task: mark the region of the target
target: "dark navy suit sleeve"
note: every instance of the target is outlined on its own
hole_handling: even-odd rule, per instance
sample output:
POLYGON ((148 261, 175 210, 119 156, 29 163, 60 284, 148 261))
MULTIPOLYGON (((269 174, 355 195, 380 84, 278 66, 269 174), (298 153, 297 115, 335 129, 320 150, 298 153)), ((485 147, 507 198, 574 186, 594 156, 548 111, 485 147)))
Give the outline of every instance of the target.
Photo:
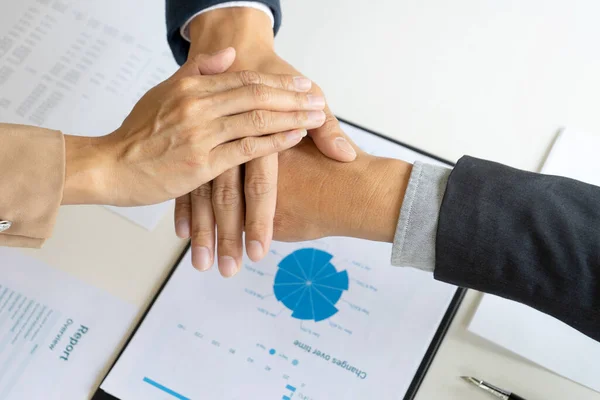
POLYGON ((561 177, 530 173, 491 162, 464 156, 451 173, 441 207, 436 240, 436 264, 434 274, 437 279, 457 285, 491 293, 526 304, 559 319, 594 339, 600 341, 600 187, 561 177))
MULTIPOLYGON (((232 0, 166 0, 166 13, 167 35, 168 42, 177 63, 181 65, 187 60, 190 44, 180 34, 180 29, 187 20, 197 13, 207 8, 230 1, 232 0)), ((250 0, 259 2, 268 6, 273 13, 275 21, 274 31, 277 32, 281 24, 282 15, 281 11, 280 0, 250 0)))

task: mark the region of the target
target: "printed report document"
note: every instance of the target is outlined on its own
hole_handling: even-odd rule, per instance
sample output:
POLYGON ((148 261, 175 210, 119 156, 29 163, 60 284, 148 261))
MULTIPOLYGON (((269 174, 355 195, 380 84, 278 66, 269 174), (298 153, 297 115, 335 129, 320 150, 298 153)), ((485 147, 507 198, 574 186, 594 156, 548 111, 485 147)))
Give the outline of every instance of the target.
MULTIPOLYGON (((456 292, 455 287, 434 280, 432 274, 409 268, 392 267, 390 263, 391 245, 348 238, 328 238, 304 243, 273 243, 268 256, 259 263, 251 263, 246 259, 240 273, 231 279, 223 279, 215 268, 203 274, 192 268, 189 252, 176 269, 125 350, 101 386, 102 390, 122 400, 195 399, 274 399, 278 400, 365 399, 403 399, 456 292)), ((438 162, 398 145, 345 124, 345 130, 365 151, 412 161, 418 159, 433 163, 438 162)))
POLYGON ((0 399, 7 400, 41 399, 48 400, 81 400, 89 397, 101 378, 134 321, 136 308, 99 289, 86 284, 14 249, 0 248, 0 399))

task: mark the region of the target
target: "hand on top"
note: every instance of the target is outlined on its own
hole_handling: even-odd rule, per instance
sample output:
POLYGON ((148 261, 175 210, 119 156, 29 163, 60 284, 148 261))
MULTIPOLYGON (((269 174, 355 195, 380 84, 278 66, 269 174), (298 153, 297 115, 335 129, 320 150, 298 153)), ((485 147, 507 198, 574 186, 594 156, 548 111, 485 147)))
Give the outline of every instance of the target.
POLYGON ((227 49, 214 56, 199 55, 194 57, 170 78, 149 91, 136 105, 121 126, 111 134, 97 138, 65 136, 67 164, 63 204, 107 204, 121 206, 149 205, 182 196, 234 167, 258 157, 272 154, 297 144, 309 129, 321 126, 325 120, 324 101, 306 93, 310 86, 310 81, 304 78, 251 72, 234 72, 211 76, 201 76, 200 69, 226 70, 235 59, 234 49, 227 49))
MULTIPOLYGON (((187 196, 180 197, 176 206, 175 221, 179 237, 192 237, 192 262, 197 269, 206 270, 213 264, 215 257, 215 222, 217 226, 218 256, 219 268, 223 276, 233 276, 241 266, 243 251, 242 233, 244 229, 247 254, 254 261, 258 261, 267 254, 273 234, 273 222, 277 200, 278 160, 277 153, 265 157, 257 158, 246 164, 244 170, 238 167, 231 169, 187 196)), ((190 27, 191 45, 190 55, 215 51, 226 46, 235 46, 238 56, 229 71, 254 70, 265 73, 284 74, 297 76, 301 74, 276 54, 273 45, 273 33, 270 21, 262 12, 248 8, 231 8, 210 11, 195 18, 190 27)), ((320 151, 335 160, 348 162, 356 159, 356 151, 341 129, 337 120, 326 105, 319 103, 324 106, 325 118, 319 127, 310 128, 308 132, 320 151)), ((310 95, 322 98, 322 90, 313 83, 310 95)), ((302 174, 301 168, 295 173, 302 174)))

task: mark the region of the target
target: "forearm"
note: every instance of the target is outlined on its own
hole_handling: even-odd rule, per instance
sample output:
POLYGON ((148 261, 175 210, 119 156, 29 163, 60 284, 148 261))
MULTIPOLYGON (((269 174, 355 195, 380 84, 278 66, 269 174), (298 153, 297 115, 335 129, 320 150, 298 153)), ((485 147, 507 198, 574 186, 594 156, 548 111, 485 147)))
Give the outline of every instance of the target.
POLYGON ((110 159, 113 153, 108 144, 109 139, 107 136, 101 137, 85 137, 65 135, 65 177, 63 194, 61 204, 65 205, 88 204, 110 204, 110 186, 107 182, 111 175, 110 159))
POLYGON ((311 139, 305 139, 300 144, 289 150, 279 154, 279 171, 277 209, 275 221, 275 240, 300 241, 330 236, 347 236, 371 240, 392 242, 399 213, 412 168, 411 164, 396 159, 380 158, 361 152, 353 163, 342 163, 330 159, 321 154, 311 139))
MULTIPOLYGON (((353 163, 345 164, 325 159, 321 154, 317 156, 322 160, 317 174, 313 168, 298 171, 306 174, 296 180, 296 186, 292 181, 279 184, 284 208, 310 210, 319 226, 321 236, 345 236, 377 241, 392 242, 394 237, 399 214, 411 171, 412 165, 401 160, 377 157, 362 153, 353 163), (287 206, 290 191, 297 193, 293 198, 294 206, 287 206), (306 208, 306 201, 312 201, 310 208, 306 208)), ((295 162, 300 166, 315 162, 315 160, 298 158, 295 162)), ((306 149, 315 154, 316 150, 311 146, 301 146, 301 155, 306 149)), ((288 171, 283 170, 281 175, 288 181, 288 171)), ((282 164, 286 166, 287 160, 282 158, 282 164)))
POLYGON ((274 47, 274 34, 269 17, 262 11, 250 8, 240 8, 236 7, 209 11, 194 18, 189 27, 191 45, 190 54, 207 53, 212 53, 227 47, 234 47, 240 56, 245 56, 272 51, 274 47))
POLYGON ((450 177, 441 210, 437 236, 435 278, 446 282, 491 293, 523 303, 555 317, 600 341, 600 194, 600 188, 570 179, 521 171, 491 162, 464 156, 457 164, 450 177))
POLYGON ((393 242, 399 215, 411 173, 412 165, 401 160, 369 156, 362 156, 348 168, 351 172, 348 176, 344 192, 340 194, 340 206, 336 208, 340 214, 337 219, 343 221, 340 227, 339 235, 361 238, 374 241, 393 242))
POLYGON ((452 284, 491 293, 523 303, 555 317, 595 339, 600 341, 600 246, 600 206, 600 188, 570 179, 521 171, 499 164, 464 156, 453 170, 419 163, 411 171, 399 160, 373 159, 388 167, 383 170, 372 166, 357 172, 360 176, 354 181, 356 190, 348 187, 338 197, 350 197, 351 211, 344 214, 359 216, 358 222, 371 221, 371 229, 350 229, 348 219, 343 235, 390 242, 390 222, 398 220, 391 263, 400 266, 410 266, 434 272, 435 278, 452 284), (382 199, 369 203, 369 194, 388 185, 389 195, 401 200, 395 204, 382 199), (356 201, 351 197, 353 189, 361 193, 356 201), (394 210, 400 210, 399 219, 394 210))
POLYGON ((64 140, 61 132, 31 126, 7 124, 0 124, 0 180, 0 220, 7 221, 0 235, 0 246, 40 247, 45 239, 50 236, 62 197, 64 178, 64 140))
MULTIPOLYGON (((417 162, 413 165, 399 160, 367 156, 371 160, 363 171, 356 172, 357 182, 349 186, 340 198, 351 196, 351 188, 355 188, 361 199, 349 203, 355 208, 346 214, 364 216, 354 220, 357 226, 352 229, 347 228, 343 235, 393 243, 391 262, 394 266, 412 267, 431 272, 435 269, 435 253, 437 226, 442 202, 451 169, 417 162)), ((352 224, 351 218, 346 224, 352 224)))
POLYGON ((270 41, 281 25, 281 8, 279 0, 253 0, 252 3, 260 4, 263 9, 267 7, 272 15, 268 15, 263 11, 249 7, 232 7, 215 10, 207 10, 216 5, 226 5, 227 0, 166 0, 167 37, 174 56, 180 65, 186 61, 188 54, 196 54, 201 48, 218 50, 232 45, 237 48, 238 40, 242 38, 239 34, 243 32, 247 39, 256 40, 264 36, 270 41), (182 36, 181 29, 193 17, 194 31, 190 38, 192 43, 192 50, 188 40, 182 36), (249 24, 250 20, 239 17, 244 15, 244 10, 255 11, 249 15, 256 15, 260 24, 249 24), (197 30, 199 21, 209 23, 206 29, 197 30), (218 19, 224 22, 221 26, 211 23, 218 19), (210 39, 215 39, 219 40, 214 45, 210 39), (224 15, 231 15, 231 18, 223 19, 224 15), (230 35, 232 31, 237 31, 237 35, 230 35), (260 28, 260 33, 256 34, 256 28, 260 28), (204 13, 195 17, 198 12, 204 13), (265 17, 268 22, 264 25, 265 17), (199 32, 203 36, 198 36, 199 32))
POLYGON ((112 165, 109 161, 114 152, 110 149, 108 137, 93 138, 64 135, 60 132, 32 126, 8 124, 0 124, 0 169, 2 176, 0 183, 0 221, 6 221, 0 234, 0 246, 29 247, 40 247, 51 235, 60 206, 70 204, 110 204, 107 189, 112 165))

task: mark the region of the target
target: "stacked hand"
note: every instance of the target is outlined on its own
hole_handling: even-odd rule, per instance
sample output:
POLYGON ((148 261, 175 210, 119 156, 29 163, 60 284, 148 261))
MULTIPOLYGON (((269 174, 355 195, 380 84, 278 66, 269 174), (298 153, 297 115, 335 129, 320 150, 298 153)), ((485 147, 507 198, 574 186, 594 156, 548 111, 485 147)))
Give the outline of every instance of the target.
POLYGON ((234 49, 227 49, 211 57, 202 55, 191 58, 176 74, 147 93, 137 104, 119 129, 107 136, 96 138, 66 136, 66 174, 63 204, 107 204, 127 206, 152 204, 182 196, 230 169, 253 159, 280 151, 297 144, 309 129, 321 126, 325 120, 323 99, 306 93, 312 84, 306 78, 244 72, 235 72, 212 76, 202 76, 199 70, 226 70, 236 58, 234 49))
POLYGON ((355 162, 348 164, 339 163, 324 156, 310 139, 305 139, 299 145, 279 153, 279 168, 278 197, 274 228, 274 239, 281 241, 303 241, 332 236, 345 236, 392 243, 398 218, 412 166, 404 161, 377 157, 360 152, 355 162))
MULTIPOLYGON (((213 266, 215 254, 215 222, 217 226, 218 262, 222 276, 232 276, 240 269, 243 252, 242 231, 246 233, 245 239, 248 256, 254 261, 260 260, 267 253, 273 234, 273 223, 277 198, 278 164, 277 153, 266 157, 258 158, 246 164, 243 172, 241 168, 232 168, 211 182, 200 187, 188 195, 177 200, 175 220, 177 234, 182 238, 192 237, 192 262, 197 269, 205 270, 213 266)), ((277 55, 273 48, 273 34, 269 19, 262 12, 251 9, 232 8, 211 11, 197 17, 191 24, 191 47, 190 56, 210 52, 232 45, 236 47, 238 56, 229 71, 254 70, 265 73, 300 75, 296 70, 277 55)), ((338 161, 354 161, 357 152, 341 130, 338 121, 323 102, 325 114, 322 125, 309 129, 309 134, 320 151, 327 156, 338 161)), ((318 86, 313 85, 310 94, 322 98, 322 92, 318 86)), ((223 71, 214 69, 203 73, 217 73, 223 71)), ((266 120, 264 124, 271 126, 272 121, 266 120)), ((304 173, 300 168, 295 174, 304 173)))

